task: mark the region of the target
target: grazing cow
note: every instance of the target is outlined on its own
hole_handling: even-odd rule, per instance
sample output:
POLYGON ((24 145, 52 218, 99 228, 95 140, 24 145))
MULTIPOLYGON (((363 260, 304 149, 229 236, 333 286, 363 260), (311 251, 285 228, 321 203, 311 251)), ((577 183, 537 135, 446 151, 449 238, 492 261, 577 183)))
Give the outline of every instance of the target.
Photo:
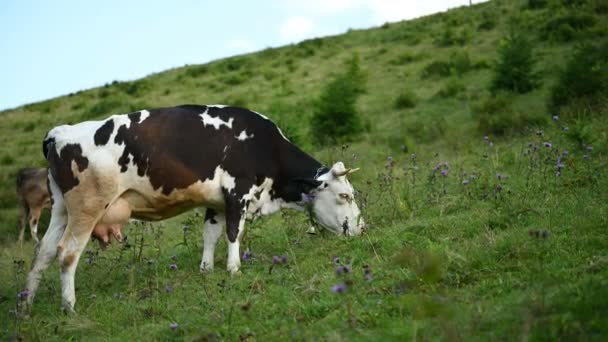
POLYGON ((23 241, 24 233, 26 226, 26 222, 29 221, 30 231, 33 240, 38 243, 37 229, 42 210, 46 208, 50 208, 50 198, 47 186, 47 170, 43 168, 22 168, 17 172, 16 185, 17 200, 19 207, 19 212, 20 231, 18 241, 23 241))
POLYGON ((207 207, 204 223, 204 247, 200 269, 207 272, 213 269, 215 247, 225 224, 228 243, 227 270, 232 273, 238 272, 240 267, 239 245, 246 219, 275 212, 282 208, 308 209, 321 226, 337 234, 360 235, 364 224, 354 198, 353 188, 345 176, 354 170, 346 169, 340 161, 329 169, 290 142, 275 124, 263 115, 238 107, 185 105, 176 107, 141 111, 122 115, 114 115, 102 121, 91 121, 55 127, 45 137, 42 147, 50 168, 49 185, 53 200, 51 222, 28 277, 27 287, 31 304, 43 271, 57 254, 61 267, 62 301, 64 309, 71 312, 75 304, 74 277, 76 265, 96 223, 123 223, 131 217, 146 220, 162 220, 195 207, 207 207))
MULTIPOLYGON (((51 201, 49 191, 47 185, 48 171, 44 168, 24 168, 19 170, 17 174, 16 187, 18 203, 20 211, 20 227, 19 242, 23 241, 25 227, 29 217, 30 232, 33 240, 38 244, 39 240, 37 234, 37 229, 40 217, 43 209, 50 208, 51 201)), ((111 243, 111 237, 114 237, 117 241, 122 241, 121 224, 109 224, 99 223, 93 231, 92 236, 99 241, 103 250, 111 243)))

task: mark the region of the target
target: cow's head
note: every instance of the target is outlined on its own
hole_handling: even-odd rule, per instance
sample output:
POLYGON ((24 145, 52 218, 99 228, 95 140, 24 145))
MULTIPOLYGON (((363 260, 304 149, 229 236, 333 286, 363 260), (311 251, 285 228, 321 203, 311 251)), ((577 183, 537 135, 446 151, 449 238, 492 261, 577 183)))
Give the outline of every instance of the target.
POLYGON ((318 223, 328 230, 340 235, 352 236, 361 234, 364 224, 360 211, 354 198, 354 190, 347 178, 348 174, 358 170, 359 169, 346 169, 342 162, 338 162, 327 172, 317 177, 318 186, 313 190, 312 211, 318 223))

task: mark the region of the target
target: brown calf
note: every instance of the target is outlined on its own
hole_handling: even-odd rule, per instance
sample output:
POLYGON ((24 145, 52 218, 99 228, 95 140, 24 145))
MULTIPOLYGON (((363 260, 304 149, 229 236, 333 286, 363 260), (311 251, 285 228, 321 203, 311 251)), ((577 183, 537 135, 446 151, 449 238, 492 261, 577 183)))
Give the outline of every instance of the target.
MULTIPOLYGON (((23 241, 24 234, 26 223, 29 219, 30 230, 32 238, 38 244, 37 229, 40 217, 43 209, 50 208, 50 196, 47 185, 47 169, 43 168, 23 168, 18 171, 16 183, 16 190, 20 213, 19 221, 20 227, 19 242, 23 241)), ((111 242, 111 237, 113 237, 118 241, 122 241, 121 224, 107 224, 100 222, 95 228, 91 236, 98 240, 104 250, 111 242)))

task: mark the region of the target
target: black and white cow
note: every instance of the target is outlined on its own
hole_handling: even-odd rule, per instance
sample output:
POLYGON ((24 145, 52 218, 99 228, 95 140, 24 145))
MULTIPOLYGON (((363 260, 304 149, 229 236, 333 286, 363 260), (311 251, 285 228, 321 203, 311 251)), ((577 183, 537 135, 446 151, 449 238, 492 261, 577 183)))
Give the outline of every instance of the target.
POLYGON ((273 213, 282 208, 304 209, 308 205, 319 224, 334 233, 354 236, 360 234, 364 225, 353 197, 353 188, 345 176, 354 170, 346 169, 340 161, 329 169, 288 141, 277 126, 263 115, 239 107, 186 105, 177 107, 147 110, 121 115, 114 115, 102 121, 91 121, 55 127, 47 135, 43 143, 43 150, 49 164, 49 186, 53 202, 50 226, 42 241, 27 282, 29 305, 38 287, 42 273, 57 254, 60 260, 63 307, 72 312, 75 302, 74 275, 78 261, 96 223, 126 223, 130 217, 147 220, 162 220, 196 207, 207 207, 204 228, 204 248, 200 271, 212 270, 214 265, 214 250, 225 224, 228 242, 228 272, 238 272, 240 265, 239 241, 243 233, 246 218, 273 213))

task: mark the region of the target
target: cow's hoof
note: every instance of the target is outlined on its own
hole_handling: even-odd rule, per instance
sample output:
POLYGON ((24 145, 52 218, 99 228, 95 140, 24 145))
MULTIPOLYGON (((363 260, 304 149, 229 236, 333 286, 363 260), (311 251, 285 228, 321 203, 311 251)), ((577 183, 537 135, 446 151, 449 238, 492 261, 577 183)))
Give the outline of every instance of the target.
POLYGON ((67 315, 75 315, 76 313, 75 309, 74 311, 74 306, 69 303, 65 303, 65 301, 62 306, 62 312, 67 315))

